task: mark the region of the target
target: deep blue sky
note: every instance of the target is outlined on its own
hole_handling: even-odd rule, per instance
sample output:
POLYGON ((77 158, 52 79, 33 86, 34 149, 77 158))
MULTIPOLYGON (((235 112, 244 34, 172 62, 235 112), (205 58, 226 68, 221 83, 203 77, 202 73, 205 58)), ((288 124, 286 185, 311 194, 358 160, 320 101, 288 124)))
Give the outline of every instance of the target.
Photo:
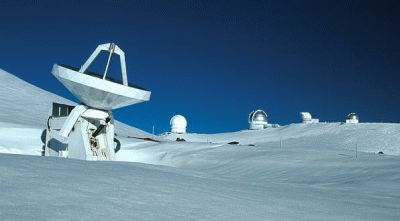
MULTIPOLYGON (((99 44, 114 42, 125 52, 129 82, 146 88, 153 93, 150 101, 113 111, 116 119, 149 132, 154 124, 156 133, 169 132, 169 119, 176 114, 182 114, 188 119, 188 132, 209 133, 235 131, 247 128, 247 116, 254 109, 264 109, 269 116, 270 122, 283 125, 300 122, 299 112, 308 111, 321 121, 342 122, 348 113, 356 111, 362 122, 400 122, 400 76, 400 40, 400 3, 396 1, 315 1, 114 1, 98 1, 94 3, 69 3, 53 1, 1 1, 0 6, 0 68, 42 88, 73 100, 78 101, 51 74, 52 64, 59 63, 80 67, 99 44)), ((102 70, 106 55, 88 70, 102 70)))

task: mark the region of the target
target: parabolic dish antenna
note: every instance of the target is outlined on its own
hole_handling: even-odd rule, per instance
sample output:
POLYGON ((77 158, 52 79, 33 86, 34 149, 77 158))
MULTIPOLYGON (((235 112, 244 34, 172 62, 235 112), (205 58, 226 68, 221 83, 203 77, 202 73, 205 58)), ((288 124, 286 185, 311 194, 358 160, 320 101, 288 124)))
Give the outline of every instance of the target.
POLYGON ((99 45, 82 67, 79 69, 59 64, 54 64, 52 71, 53 75, 76 97, 87 106, 99 109, 106 110, 116 109, 122 107, 146 101, 149 101, 151 92, 137 86, 129 84, 128 85, 124 52, 116 45, 111 43, 99 45), (103 76, 86 71, 86 70, 93 61, 102 50, 110 52, 109 53, 108 61, 103 76), (112 54, 116 53, 120 56, 122 75, 122 83, 106 77, 112 54))
POLYGON ((129 85, 127 79, 124 51, 114 44, 110 43, 108 44, 99 45, 82 67, 80 69, 74 68, 64 65, 54 64, 52 71, 54 76, 83 103, 75 107, 63 104, 53 103, 49 113, 49 117, 47 121, 45 149, 44 156, 56 156, 88 160, 116 160, 115 154, 118 150, 118 143, 114 136, 114 118, 110 110, 149 100, 151 92, 136 86, 129 85), (88 67, 102 50, 108 51, 109 53, 107 64, 103 76, 86 71, 88 67), (122 75, 122 83, 106 77, 112 54, 116 53, 120 56, 122 75))

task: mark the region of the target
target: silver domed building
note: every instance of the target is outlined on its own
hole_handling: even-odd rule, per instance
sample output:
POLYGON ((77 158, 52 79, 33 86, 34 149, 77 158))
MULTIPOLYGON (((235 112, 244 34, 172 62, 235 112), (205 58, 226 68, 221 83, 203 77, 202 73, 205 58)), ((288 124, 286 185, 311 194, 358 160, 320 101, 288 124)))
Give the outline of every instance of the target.
POLYGON ((355 114, 355 113, 351 113, 347 115, 346 120, 345 122, 348 123, 359 123, 359 119, 358 115, 355 114))
POLYGON ((301 118, 301 122, 304 123, 311 123, 312 121, 312 117, 310 113, 308 112, 300 112, 301 118))
POLYGON ((301 118, 301 122, 304 123, 319 123, 319 119, 313 118, 312 117, 310 113, 308 112, 300 112, 301 118))
POLYGON ((177 133, 182 134, 186 133, 187 121, 182 115, 176 115, 172 117, 170 121, 171 131, 173 133, 177 133))
POLYGON ((249 115, 248 121, 249 123, 249 129, 252 130, 256 130, 263 129, 268 127, 268 117, 266 113, 262 110, 254 110, 256 111, 252 111, 249 115))

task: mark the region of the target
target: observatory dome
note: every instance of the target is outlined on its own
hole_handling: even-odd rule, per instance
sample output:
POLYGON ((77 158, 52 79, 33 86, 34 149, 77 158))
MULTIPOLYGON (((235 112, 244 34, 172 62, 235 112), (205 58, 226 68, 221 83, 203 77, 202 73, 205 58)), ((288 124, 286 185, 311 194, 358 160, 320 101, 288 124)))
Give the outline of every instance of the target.
POLYGON ((346 123, 359 123, 359 119, 358 115, 355 114, 355 113, 351 113, 347 115, 346 119, 346 123))
POLYGON ((311 123, 312 121, 312 117, 310 113, 308 112, 301 112, 300 114, 302 119, 302 123, 311 123))
POLYGON ((171 131, 173 133, 186 133, 187 122, 185 118, 181 115, 176 115, 172 117, 170 121, 171 131))
POLYGON ((249 124, 249 129, 255 130, 262 129, 266 128, 268 124, 268 117, 266 113, 262 110, 254 110, 256 111, 252 111, 249 115, 248 121, 250 125, 249 124))

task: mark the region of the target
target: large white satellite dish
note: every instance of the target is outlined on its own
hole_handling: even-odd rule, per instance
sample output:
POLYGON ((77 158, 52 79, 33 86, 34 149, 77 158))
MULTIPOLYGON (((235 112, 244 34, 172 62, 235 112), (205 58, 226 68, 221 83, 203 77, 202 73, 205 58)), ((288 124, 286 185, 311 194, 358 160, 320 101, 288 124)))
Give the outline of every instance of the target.
POLYGON ((99 45, 82 67, 79 69, 64 65, 56 64, 53 67, 52 72, 55 77, 83 103, 75 107, 63 104, 53 103, 49 113, 46 132, 46 143, 44 153, 47 156, 57 156, 88 160, 115 160, 115 153, 118 149, 114 137, 114 118, 110 110, 150 100, 151 92, 139 87, 128 84, 126 69, 124 52, 114 44, 111 43, 107 44, 99 45), (108 51, 109 55, 106 67, 102 76, 97 74, 92 73, 86 70, 93 61, 102 50, 108 51), (120 56, 122 75, 122 83, 106 77, 111 57, 114 53, 120 56))
POLYGON ((79 71, 77 68, 69 67, 65 65, 55 64, 53 67, 52 72, 55 77, 82 102, 87 106, 99 109, 108 110, 114 109, 142 102, 149 100, 151 92, 136 86, 128 84, 127 77, 124 52, 116 45, 111 43, 99 45, 79 71), (104 72, 103 76, 86 71, 89 66, 102 50, 110 52, 106 68, 104 72), (120 57, 122 74, 122 82, 115 81, 106 77, 111 57, 113 53, 118 54, 120 57))

